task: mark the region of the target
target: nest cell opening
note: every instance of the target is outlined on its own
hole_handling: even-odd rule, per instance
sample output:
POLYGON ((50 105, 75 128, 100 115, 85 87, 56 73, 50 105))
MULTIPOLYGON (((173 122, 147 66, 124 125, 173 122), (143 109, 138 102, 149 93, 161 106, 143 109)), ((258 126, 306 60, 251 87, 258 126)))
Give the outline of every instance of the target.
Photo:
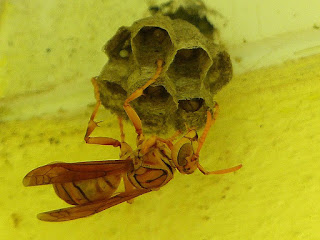
POLYGON ((178 104, 178 108, 179 108, 189 113, 190 112, 195 112, 199 110, 203 105, 204 104, 204 100, 201 98, 192 98, 194 99, 184 100, 179 100, 178 104))
POLYGON ((156 60, 161 59, 165 60, 167 55, 173 51, 173 45, 171 41, 170 37, 167 31, 161 28, 157 27, 143 27, 132 40, 132 44, 134 45, 134 54, 137 60, 140 65, 153 65, 156 60))
POLYGON ((170 96, 171 96, 164 87, 159 85, 160 86, 150 86, 144 90, 143 95, 138 99, 141 99, 141 101, 145 101, 145 100, 153 102, 157 102, 166 103, 170 96))
POLYGON ((168 70, 168 74, 170 78, 177 79, 186 77, 187 78, 200 78, 200 77, 207 69, 209 63, 210 65, 210 59, 207 53, 204 49, 200 48, 196 48, 194 49, 182 49, 178 50, 175 56, 174 60, 171 64, 168 70))

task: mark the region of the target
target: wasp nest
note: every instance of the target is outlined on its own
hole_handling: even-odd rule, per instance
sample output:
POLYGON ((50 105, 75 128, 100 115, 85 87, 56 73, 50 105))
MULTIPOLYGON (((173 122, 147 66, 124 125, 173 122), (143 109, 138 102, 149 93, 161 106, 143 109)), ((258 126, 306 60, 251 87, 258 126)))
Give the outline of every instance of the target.
POLYGON ((165 63, 160 78, 144 91, 144 95, 130 103, 142 120, 143 127, 146 132, 158 133, 165 132, 171 127, 175 129, 185 129, 185 124, 199 128, 204 126, 206 119, 206 112, 208 108, 214 109, 213 95, 232 78, 232 67, 228 53, 224 51, 210 39, 206 37, 193 25, 184 20, 178 19, 173 20, 168 17, 159 15, 139 20, 130 27, 121 27, 112 39, 107 42, 104 49, 110 60, 104 67, 98 79, 102 104, 116 114, 127 118, 122 106, 125 99, 137 89, 145 84, 154 74, 156 70, 156 61, 161 58, 165 63))

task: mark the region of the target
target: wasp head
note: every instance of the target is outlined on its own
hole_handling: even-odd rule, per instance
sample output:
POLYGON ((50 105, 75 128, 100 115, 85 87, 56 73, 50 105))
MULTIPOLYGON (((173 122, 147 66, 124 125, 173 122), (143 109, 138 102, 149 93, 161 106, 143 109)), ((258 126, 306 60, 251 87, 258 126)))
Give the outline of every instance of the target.
POLYGON ((198 136, 196 131, 192 129, 187 132, 187 134, 173 145, 172 154, 172 159, 176 167, 179 171, 180 172, 184 174, 190 174, 194 172, 198 167, 198 159, 199 157, 197 153, 198 145, 198 136))

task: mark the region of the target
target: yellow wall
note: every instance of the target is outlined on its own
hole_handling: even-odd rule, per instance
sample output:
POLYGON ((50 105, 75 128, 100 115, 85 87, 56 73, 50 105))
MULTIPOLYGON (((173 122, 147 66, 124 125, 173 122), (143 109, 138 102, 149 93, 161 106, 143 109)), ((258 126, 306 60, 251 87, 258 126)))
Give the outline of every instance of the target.
MULTIPOLYGON (((7 28, 5 37, 15 45, 7 46, 5 66, 1 79, 0 90, 7 96, 0 101, 0 239, 195 239, 319 239, 320 199, 319 179, 320 165, 320 124, 320 85, 319 78, 320 54, 310 57, 238 75, 216 97, 221 109, 219 118, 209 135, 201 155, 201 164, 209 170, 225 168, 241 163, 245 166, 236 173, 219 176, 203 176, 199 171, 189 176, 176 174, 174 179, 159 191, 150 193, 140 197, 131 205, 125 203, 88 218, 62 223, 48 223, 39 221, 35 218, 36 213, 67 206, 54 193, 50 186, 26 188, 22 187, 22 179, 29 170, 56 160, 70 162, 91 160, 118 159, 118 150, 111 147, 87 145, 82 140, 92 105, 85 106, 94 102, 91 85, 87 79, 99 72, 106 59, 99 49, 120 25, 130 25, 135 18, 142 16, 143 10, 135 16, 131 11, 128 18, 114 6, 123 17, 121 21, 114 15, 106 28, 113 28, 102 36, 83 34, 94 26, 86 26, 77 31, 72 27, 57 39, 53 28, 49 34, 49 45, 35 37, 35 32, 23 31, 28 25, 27 21, 13 36, 7 28), (34 44, 22 41, 34 36, 34 44), (49 53, 45 52, 48 47, 52 49, 49 53), (46 80, 54 77, 51 83, 46 80), (84 87, 79 87, 80 82, 84 87)), ((15 6, 14 1, 6 1, 6 9, 2 19, 21 14, 17 19, 25 19, 24 14, 32 15, 37 6, 26 1, 15 6)), ((101 110, 97 118, 105 120, 96 134, 118 138, 117 119, 107 111, 101 110)), ((60 1, 58 6, 69 11, 64 17, 66 23, 72 13, 71 9, 82 10, 86 20, 90 17, 104 17, 86 13, 81 5, 62 4, 68 1, 60 1)), ((135 137, 131 124, 125 124, 127 139, 133 146, 135 137)), ((29 23, 50 25, 46 22, 31 21, 29 23)), ((47 1, 53 4, 57 1, 47 1)), ((54 11, 51 16, 57 16, 54 11)))

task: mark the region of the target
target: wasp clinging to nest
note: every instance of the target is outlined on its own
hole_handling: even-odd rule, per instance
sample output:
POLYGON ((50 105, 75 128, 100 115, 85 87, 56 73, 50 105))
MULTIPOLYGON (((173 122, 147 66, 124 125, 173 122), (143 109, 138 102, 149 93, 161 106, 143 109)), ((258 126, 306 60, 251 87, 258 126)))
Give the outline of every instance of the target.
POLYGON ((211 126, 215 121, 218 111, 217 104, 213 116, 208 109, 207 114, 207 120, 202 134, 199 138, 195 129, 189 128, 184 136, 179 141, 174 140, 182 133, 178 131, 171 137, 166 139, 155 136, 145 138, 140 118, 129 103, 142 95, 144 90, 158 79, 161 74, 164 62, 158 59, 155 75, 141 87, 132 93, 125 101, 123 106, 137 133, 137 146, 134 151, 126 142, 121 118, 119 118, 120 132, 120 141, 112 138, 104 137, 89 137, 98 125, 94 120, 100 105, 98 86, 94 77, 92 81, 95 89, 95 94, 97 102, 88 124, 84 140, 89 144, 109 145, 120 148, 120 160, 97 161, 73 163, 56 163, 43 166, 33 170, 26 175, 23 181, 25 186, 52 184, 57 195, 66 202, 76 206, 38 214, 38 219, 46 221, 65 221, 89 216, 126 201, 130 202, 136 197, 153 190, 157 190, 168 183, 173 177, 175 169, 184 174, 191 174, 198 168, 204 175, 229 173, 240 169, 242 165, 216 171, 207 171, 199 164, 199 155, 211 126), (125 191, 116 193, 122 179, 125 191))

